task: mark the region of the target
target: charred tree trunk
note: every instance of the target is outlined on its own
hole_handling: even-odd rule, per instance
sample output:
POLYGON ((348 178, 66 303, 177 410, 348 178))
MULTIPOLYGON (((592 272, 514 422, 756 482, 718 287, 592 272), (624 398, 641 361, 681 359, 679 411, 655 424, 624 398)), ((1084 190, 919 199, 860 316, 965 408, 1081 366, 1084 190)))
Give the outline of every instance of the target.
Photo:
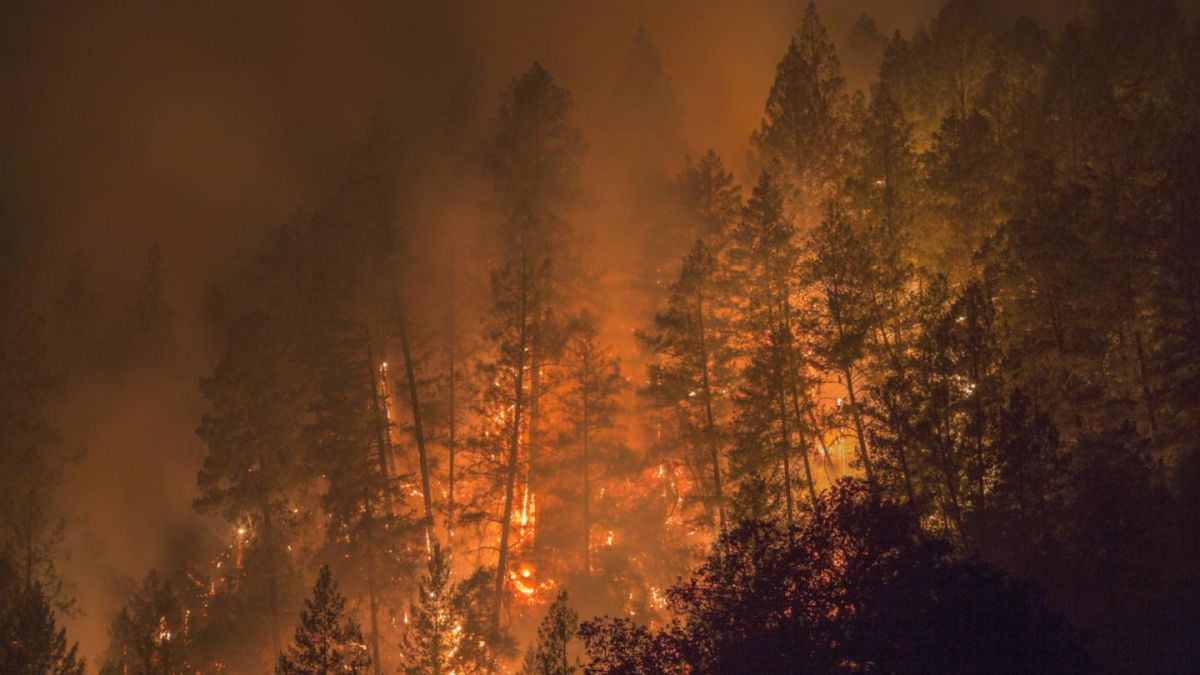
POLYGON ((704 312, 703 287, 697 284, 697 309, 702 382, 705 410, 705 429, 713 466, 714 496, 717 503, 719 520, 719 531, 724 532, 726 528, 726 521, 718 441, 716 435, 715 419, 713 411, 709 364, 710 359, 707 346, 705 329, 704 312))
MULTIPOLYGON (((527 434, 526 462, 523 480, 527 496, 533 493, 531 480, 538 453, 541 387, 540 367, 537 360, 539 355, 538 330, 533 330, 534 334, 530 342, 530 353, 529 376, 530 384, 529 407, 529 422, 527 434)), ((537 544, 535 528, 530 544, 531 548, 536 549, 537 544)))
MULTIPOLYGON (((280 618, 276 557, 277 540, 273 520, 271 514, 271 505, 265 494, 260 489, 260 511, 262 517, 267 558, 268 594, 269 629, 271 634, 272 646, 272 653, 276 656, 281 653, 280 618)), ((266 473, 265 462, 260 454, 259 461, 259 469, 266 473)))
POLYGON ((374 539, 374 530, 372 501, 369 496, 364 498, 367 547, 366 553, 367 559, 367 581, 369 600, 370 639, 372 652, 372 670, 375 675, 381 675, 381 657, 378 621, 379 600, 378 595, 378 587, 375 566, 375 557, 376 547, 374 539))
MULTIPOLYGON (((582 431, 583 439, 583 532, 583 573, 585 577, 589 576, 591 568, 590 549, 590 531, 591 525, 590 502, 590 397, 585 378, 585 386, 583 388, 583 427, 582 431)), ((590 378, 591 365, 589 356, 585 354, 585 363, 584 370, 586 378, 590 378)))
POLYGON ((524 403, 524 383, 526 364, 526 351, 529 339, 528 323, 529 278, 527 266, 523 263, 519 317, 520 325, 516 356, 517 364, 514 376, 514 410, 510 434, 506 471, 504 508, 502 515, 497 567, 494 588, 493 629, 498 632, 500 628, 503 596, 506 578, 508 559, 508 549, 513 507, 515 482, 517 474, 521 433, 521 420, 524 403))
MULTIPOLYGON (((807 484, 810 496, 815 505, 817 496, 813 474, 809 457, 807 440, 804 432, 805 422, 802 417, 801 409, 797 387, 793 384, 791 391, 793 410, 800 446, 801 456, 803 460, 807 484)), ((814 428, 814 435, 819 438, 819 430, 814 428)))
POLYGON ((449 363, 448 402, 448 473, 446 527, 447 547, 453 547, 454 514, 455 504, 455 463, 457 447, 456 388, 457 381, 456 346, 456 336, 454 328, 454 319, 451 324, 448 358, 449 363))
POLYGON ((790 531, 794 523, 794 506, 790 466, 791 440, 787 423, 788 413, 787 414, 785 387, 783 380, 783 373, 780 373, 777 396, 779 408, 779 415, 781 438, 782 467, 784 478, 784 487, 786 510, 786 523, 790 531))
POLYGON ((874 484, 874 475, 860 411, 858 407, 853 380, 853 375, 851 366, 846 366, 843 371, 846 380, 847 398, 855 428, 856 438, 858 443, 860 459, 863 464, 865 477, 869 483, 874 484))
POLYGON ((421 475, 424 512, 424 524, 427 552, 431 551, 434 521, 430 476, 418 389, 408 336, 406 318, 401 310, 398 318, 400 339, 413 420, 413 433, 418 451, 419 470, 421 475))
POLYGON ((391 491, 392 487, 388 459, 390 444, 388 436, 389 422, 387 418, 386 403, 382 401, 379 383, 379 374, 377 370, 369 328, 366 332, 366 348, 372 395, 371 404, 376 423, 375 427, 377 448, 377 459, 381 476, 383 481, 383 497, 385 514, 390 517, 394 514, 391 491))

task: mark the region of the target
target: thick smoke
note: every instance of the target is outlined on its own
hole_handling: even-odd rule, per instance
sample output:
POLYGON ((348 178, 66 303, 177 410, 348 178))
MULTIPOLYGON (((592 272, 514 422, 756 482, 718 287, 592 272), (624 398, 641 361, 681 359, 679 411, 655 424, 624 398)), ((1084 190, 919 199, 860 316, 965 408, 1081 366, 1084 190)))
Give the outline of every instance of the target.
MULTIPOLYGON (((125 3, 104 9, 43 3, 7 7, 0 21, 0 86, 6 94, 0 124, 3 213, 36 233, 38 264, 47 288, 59 285, 75 252, 85 255, 107 324, 117 327, 126 317, 149 245, 158 241, 164 253, 168 298, 174 310, 182 366, 171 370, 103 364, 66 373, 64 393, 54 406, 64 449, 83 451, 80 461, 68 469, 61 497, 74 562, 65 569, 86 612, 68 627, 92 658, 106 645, 105 623, 118 602, 125 578, 137 578, 174 553, 163 546, 195 525, 191 501, 203 447, 193 433, 202 407, 196 380, 210 370, 215 356, 204 318, 205 300, 212 286, 233 283, 272 228, 298 213, 312 212, 329 193, 374 110, 387 109, 406 138, 413 184, 419 186, 448 144, 477 145, 509 79, 538 59, 575 97, 575 120, 592 146, 583 169, 593 202, 579 224, 594 242, 595 266, 614 306, 623 304, 621 280, 636 223, 623 222, 623 166, 649 162, 670 173, 711 146, 746 184, 744 154, 780 57, 804 10, 795 0, 752 2, 479 2, 434 3, 125 3), (620 139, 610 123, 610 101, 638 27, 644 27, 657 48, 682 108, 679 157, 611 156, 620 139), (457 118, 446 119, 453 100, 457 118)), ((871 14, 884 34, 910 31, 942 4, 934 0, 859 0, 819 6, 831 34, 844 42, 860 14, 871 14)), ((422 220, 448 238, 468 235, 477 224, 478 204, 469 194, 432 192, 443 199, 417 200, 422 220)), ((619 316, 605 330, 626 355, 633 349, 628 329, 640 318, 619 316)), ((1064 0, 1049 7, 1021 2, 1050 25, 1069 17, 1074 3, 1064 0)), ((851 87, 865 87, 875 63, 858 60, 845 63, 851 87)))

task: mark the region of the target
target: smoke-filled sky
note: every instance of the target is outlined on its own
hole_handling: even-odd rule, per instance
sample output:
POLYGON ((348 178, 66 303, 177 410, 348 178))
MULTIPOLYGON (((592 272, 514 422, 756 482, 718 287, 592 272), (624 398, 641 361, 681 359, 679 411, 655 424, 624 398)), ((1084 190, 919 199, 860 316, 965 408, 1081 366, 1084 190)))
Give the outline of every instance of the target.
MULTIPOLYGON (((7 3, 0 20, 0 148, 1 212, 36 231, 48 279, 60 278, 65 260, 77 250, 85 253, 108 311, 122 312, 151 241, 162 244, 172 302, 181 319, 190 356, 186 373, 109 373, 70 383, 56 414, 65 446, 87 452, 66 478, 62 504, 69 515, 68 542, 76 557, 68 570, 86 613, 71 629, 90 657, 104 649, 106 622, 117 601, 117 578, 138 576, 160 562, 168 532, 189 516, 202 449, 193 432, 201 413, 196 381, 212 363, 199 329, 199 308, 210 285, 234 278, 271 229, 295 213, 315 208, 329 192, 373 111, 382 105, 398 121, 416 168, 436 146, 450 99, 470 62, 475 64, 477 95, 471 115, 481 122, 491 118, 505 83, 538 59, 576 98, 576 122, 586 135, 603 126, 606 107, 635 30, 644 25, 657 46, 684 109, 683 142, 692 154, 714 147, 738 174, 778 61, 805 8, 798 0, 718 2, 692 0, 576 2, 517 2, 341 3, 120 3, 106 7, 73 3, 7 3)), ((910 31, 940 8, 939 0, 846 0, 817 6, 832 36, 839 41, 864 11, 874 17, 885 34, 910 31)), ((605 197, 612 178, 584 167, 600 214, 613 212, 605 197)), ((1040 21, 1052 25, 1070 15, 1071 2, 1037 10, 1040 21)), ((871 73, 848 71, 851 86, 862 86, 871 73)), ((594 229, 605 228, 603 215, 588 219, 594 229)))

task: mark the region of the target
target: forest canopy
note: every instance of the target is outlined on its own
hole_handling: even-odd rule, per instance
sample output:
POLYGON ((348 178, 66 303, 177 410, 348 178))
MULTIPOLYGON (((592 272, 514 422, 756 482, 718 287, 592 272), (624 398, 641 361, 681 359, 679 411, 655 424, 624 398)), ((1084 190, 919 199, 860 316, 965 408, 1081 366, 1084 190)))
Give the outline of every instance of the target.
MULTIPOLYGON (((994 0, 952 0, 903 26, 810 3, 792 11, 762 89, 737 88, 754 117, 735 145, 699 133, 682 81, 709 76, 680 50, 685 16, 628 31, 618 59, 573 47, 583 69, 552 47, 503 76, 486 74, 489 39, 421 76, 351 80, 373 104, 323 154, 288 148, 306 184, 272 219, 224 243, 198 294, 180 292, 202 257, 170 237, 142 239, 137 224, 112 236, 138 239, 138 263, 121 272, 87 241, 39 225, 54 216, 21 191, 38 165, 4 161, 15 182, 0 190, 0 671, 7 673, 765 673, 1187 673, 1200 658, 1200 259, 1200 25, 1169 0, 1078 2, 1066 14, 1028 15, 994 0), (133 514, 125 539, 94 525, 115 513, 133 514), (183 466, 187 485, 172 484, 169 467, 183 466), (142 415, 115 414, 122 399, 142 415)), ((316 139, 327 133, 291 118, 235 107, 229 115, 316 139)), ((169 200, 181 222, 201 222, 214 195, 197 182, 189 199, 169 200)), ((214 54, 241 40, 233 26, 195 28, 214 54)), ((268 202, 269 186, 249 185, 238 199, 268 202)), ((0 57, 17 64, 28 44, 0 57)), ((5 137, 34 127, 13 121, 5 137)))

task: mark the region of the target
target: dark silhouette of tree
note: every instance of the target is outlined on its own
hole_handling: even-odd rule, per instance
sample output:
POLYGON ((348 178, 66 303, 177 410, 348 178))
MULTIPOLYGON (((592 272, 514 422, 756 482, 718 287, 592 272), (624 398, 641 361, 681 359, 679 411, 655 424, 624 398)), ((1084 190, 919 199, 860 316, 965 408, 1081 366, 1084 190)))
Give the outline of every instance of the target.
POLYGON ((196 663, 193 637, 189 620, 190 611, 185 605, 184 599, 171 582, 163 579, 152 569, 111 623, 109 631, 110 639, 101 670, 102 675, 115 675, 128 672, 146 673, 152 675, 183 675, 194 671, 200 664, 196 663))
POLYGON ((452 659, 453 671, 469 675, 481 675, 495 672, 502 661, 516 655, 516 643, 506 629, 496 630, 493 610, 495 570, 481 567, 457 584, 452 603, 453 613, 461 620, 462 630, 459 640, 459 647, 452 659))
POLYGON ((809 2, 805 10, 803 20, 776 69, 776 75, 767 99, 760 128, 752 137, 751 142, 758 167, 765 168, 777 163, 789 188, 790 205, 801 229, 805 230, 813 224, 819 208, 838 186, 843 159, 846 131, 844 82, 835 48, 817 14, 815 4, 809 2))
POLYGON ((321 567, 311 600, 306 598, 293 644, 279 656, 275 671, 278 675, 321 675, 334 672, 365 673, 371 668, 371 658, 359 627, 345 612, 345 599, 339 593, 328 566, 321 567))
POLYGON ((579 319, 565 353, 565 363, 569 383, 564 404, 564 417, 573 443, 580 451, 579 463, 582 482, 581 491, 567 494, 568 501, 573 497, 582 503, 582 558, 581 573, 585 576, 591 573, 594 486, 601 483, 612 472, 619 471, 622 460, 627 462, 631 459, 614 451, 620 449, 611 435, 620 407, 618 397, 628 385, 621 373, 620 362, 611 349, 599 342, 597 329, 590 314, 584 311, 579 319))
POLYGON ((245 628, 265 629, 259 640, 271 650, 262 656, 272 662, 282 647, 283 614, 296 594, 296 573, 289 550, 299 537, 298 529, 307 521, 309 504, 304 500, 312 475, 303 455, 295 450, 301 445, 308 391, 296 363, 301 362, 300 345, 291 333, 279 329, 285 325, 260 312, 243 314, 227 328, 226 353, 211 376, 201 380, 201 388, 210 408, 202 417, 197 433, 209 448, 196 480, 200 495, 194 500, 198 510, 220 514, 238 533, 238 546, 242 547, 241 563, 224 570, 232 587, 247 600, 245 607, 265 609, 265 623, 258 614, 237 622, 245 628))
POLYGON ((451 572, 450 563, 445 551, 435 541, 427 565, 427 571, 418 582, 417 601, 412 604, 409 614, 409 627, 401 646, 403 662, 399 671, 413 675, 438 675, 454 672, 454 657, 460 646, 463 627, 455 612, 454 597, 458 589, 450 582, 451 572))
POLYGON ((705 486, 705 494, 699 495, 709 512, 716 511, 719 529, 725 528, 725 424, 723 408, 727 407, 733 375, 732 331, 727 314, 718 307, 724 297, 719 290, 718 263, 710 247, 699 239, 684 260, 678 279, 673 285, 666 305, 655 317, 654 329, 640 337, 656 356, 649 369, 649 383, 643 392, 658 403, 676 410, 681 434, 690 442, 688 462, 698 483, 705 486))
POLYGON ((139 353, 147 355, 153 360, 172 356, 178 347, 175 331, 176 315, 168 300, 166 288, 164 261, 161 247, 155 242, 148 250, 144 269, 138 283, 129 313, 132 322, 133 346, 139 353))
POLYGON ((505 445, 497 472, 501 479, 498 491, 503 495, 493 604, 495 631, 499 631, 503 598, 509 572, 511 524, 518 476, 523 466, 524 482, 528 487, 533 465, 538 461, 541 425, 540 401, 544 395, 543 365, 556 359, 563 345, 563 301, 570 294, 578 274, 569 250, 573 236, 565 215, 582 197, 578 163, 584 148, 580 135, 570 124, 571 97, 538 62, 509 86, 498 114, 495 131, 483 164, 492 182, 492 198, 489 207, 500 223, 497 254, 491 272, 492 303, 486 335, 494 350, 493 360, 485 366, 493 385, 485 394, 485 406, 504 411, 501 434, 505 445))
POLYGON ((59 515, 53 496, 69 458, 62 449, 58 430, 53 421, 51 404, 64 386, 61 373, 50 360, 43 322, 33 298, 25 245, 19 241, 0 240, 3 272, 0 276, 0 551, 9 550, 25 590, 36 586, 58 612, 74 611, 71 584, 60 574, 59 565, 66 554, 63 545, 65 519, 59 515))
POLYGON ((667 74, 658 50, 646 29, 643 25, 636 32, 623 63, 617 87, 612 101, 615 130, 621 153, 632 165, 637 174, 630 177, 642 183, 653 178, 646 170, 660 170, 662 163, 680 158, 683 153, 683 144, 680 138, 682 107, 677 99, 671 78, 667 74), (637 170, 637 163, 646 165, 645 169, 637 170))
POLYGON ((85 662, 78 654, 78 644, 68 644, 65 628, 56 626, 55 613, 37 581, 26 586, 6 553, 0 556, 0 670, 15 675, 82 675, 87 671, 85 662))
POLYGON ((561 592, 549 607, 545 616, 539 626, 537 642, 527 651, 521 671, 522 675, 569 675, 580 670, 577 657, 573 657, 571 647, 579 628, 577 613, 567 605, 567 593, 561 592))
POLYGON ((809 458, 808 440, 818 435, 807 414, 814 382, 796 337, 803 328, 793 300, 799 293, 800 242, 794 220, 787 216, 785 186, 779 174, 781 165, 775 161, 759 178, 725 252, 738 309, 740 339, 749 361, 743 372, 743 388, 736 400, 738 415, 738 457, 741 471, 757 472, 765 477, 774 476, 787 523, 793 522, 799 486, 803 480, 810 498, 816 499, 815 483, 809 458), (804 471, 792 465, 799 458, 804 471))
POLYGON ((868 340, 874 335, 878 325, 874 296, 872 254, 864 232, 856 228, 839 206, 830 204, 828 214, 812 232, 807 243, 808 253, 804 273, 811 291, 814 332, 813 348, 814 358, 822 370, 836 375, 847 395, 840 411, 851 420, 860 463, 868 481, 874 480, 859 391, 864 380, 868 340))
POLYGON ((660 631, 651 631, 623 619, 604 618, 585 623, 581 631, 589 657, 588 672, 668 672, 731 673, 772 672, 1081 672, 1085 667, 1077 636, 1043 608, 1034 592, 982 563, 957 558, 948 543, 924 533, 911 509, 883 499, 865 482, 845 479, 820 498, 801 526, 790 532, 776 521, 743 521, 726 533, 721 544, 693 576, 668 592, 675 620, 660 631))

